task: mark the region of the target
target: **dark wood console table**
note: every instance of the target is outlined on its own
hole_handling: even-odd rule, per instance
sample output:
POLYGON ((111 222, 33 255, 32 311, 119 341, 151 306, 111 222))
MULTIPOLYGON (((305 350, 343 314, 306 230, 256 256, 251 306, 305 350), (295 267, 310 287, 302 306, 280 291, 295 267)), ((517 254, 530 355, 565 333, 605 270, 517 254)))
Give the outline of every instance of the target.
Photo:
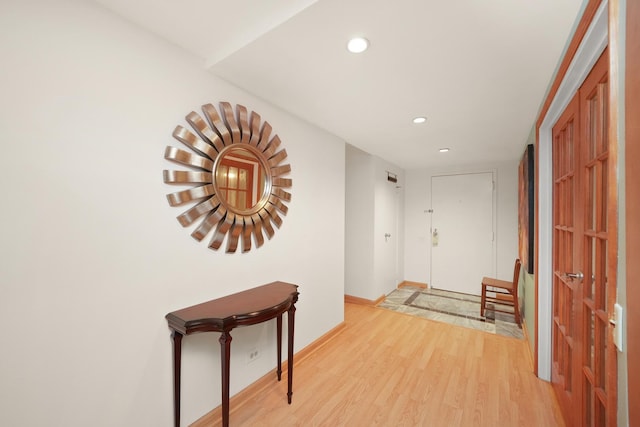
POLYGON ((234 327, 253 325, 277 318, 277 379, 281 381, 282 314, 288 311, 288 403, 291 404, 292 396, 293 362, 293 349, 295 306, 298 299, 297 285, 281 282, 275 282, 172 312, 165 316, 172 331, 174 364, 174 426, 179 427, 180 421, 181 348, 182 336, 200 332, 220 332, 222 380, 222 426, 229 427, 229 392, 231 331, 234 327))

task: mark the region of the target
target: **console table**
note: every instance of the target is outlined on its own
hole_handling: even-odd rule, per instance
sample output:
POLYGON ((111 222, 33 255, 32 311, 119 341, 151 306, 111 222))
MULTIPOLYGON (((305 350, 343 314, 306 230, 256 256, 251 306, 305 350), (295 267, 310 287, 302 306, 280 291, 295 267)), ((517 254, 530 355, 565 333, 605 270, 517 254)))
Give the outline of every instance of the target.
POLYGON ((222 380, 222 426, 229 427, 229 392, 231 331, 234 327, 253 325, 277 318, 277 379, 281 381, 282 313, 288 312, 288 403, 292 404, 293 352, 295 305, 298 299, 297 285, 278 281, 172 312, 165 316, 172 331, 173 342, 174 402, 174 426, 179 427, 180 421, 181 349, 182 336, 199 332, 220 332, 222 380))

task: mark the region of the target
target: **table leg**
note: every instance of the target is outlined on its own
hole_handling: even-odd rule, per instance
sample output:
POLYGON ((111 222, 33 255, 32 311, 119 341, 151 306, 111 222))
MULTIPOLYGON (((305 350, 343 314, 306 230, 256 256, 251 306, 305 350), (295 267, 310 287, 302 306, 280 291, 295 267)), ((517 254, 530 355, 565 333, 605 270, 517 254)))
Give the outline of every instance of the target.
POLYGON ((221 357, 222 379, 222 427, 229 427, 229 397, 230 375, 230 346, 232 338, 228 331, 224 331, 220 336, 219 340, 221 347, 221 357))
POLYGON ((277 316, 277 378, 279 382, 281 379, 282 367, 281 369, 282 347, 282 314, 277 316))
POLYGON ((288 311, 288 394, 287 392, 288 399, 288 403, 291 404, 292 398, 293 366, 293 355, 294 333, 295 313, 296 309, 293 304, 288 311))
POLYGON ((181 342, 183 335, 174 330, 172 334, 173 340, 173 361, 174 379, 173 377, 174 385, 174 426, 179 427, 180 423, 180 400, 181 378, 181 342))

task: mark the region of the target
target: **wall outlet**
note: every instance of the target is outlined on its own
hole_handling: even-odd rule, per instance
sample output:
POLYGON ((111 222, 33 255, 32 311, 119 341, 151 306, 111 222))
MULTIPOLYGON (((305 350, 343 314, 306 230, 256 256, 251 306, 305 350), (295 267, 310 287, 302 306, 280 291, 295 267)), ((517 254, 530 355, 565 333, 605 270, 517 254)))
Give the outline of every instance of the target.
POLYGON ((261 352, 259 348, 255 347, 253 347, 249 352, 247 355, 247 364, 248 364, 256 360, 261 356, 261 352))

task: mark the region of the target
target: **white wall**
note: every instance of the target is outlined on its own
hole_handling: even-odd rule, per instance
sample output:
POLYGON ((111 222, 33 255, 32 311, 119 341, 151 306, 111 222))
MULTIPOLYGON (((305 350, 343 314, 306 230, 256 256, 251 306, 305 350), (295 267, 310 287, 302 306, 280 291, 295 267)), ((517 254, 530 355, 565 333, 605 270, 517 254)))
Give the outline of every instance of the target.
POLYGON ((373 174, 374 163, 371 155, 346 143, 345 166, 346 193, 345 214, 345 294, 373 300, 378 297, 373 287, 374 279, 373 263, 374 259, 374 213, 375 205, 373 174))
MULTIPOLYGON (((0 362, 0 426, 172 426, 171 340, 164 315, 171 311, 278 279, 299 284, 301 293, 296 316, 296 352, 343 321, 344 263, 344 142, 206 73, 199 61, 88 1, 4 1, 0 6, 0 132, 3 205, 0 224, 0 320, 4 328, 0 362), (162 170, 177 168, 162 158, 165 145, 181 145, 170 136, 176 124, 185 124, 184 115, 206 103, 223 101, 243 104, 269 121, 281 138, 292 166, 293 189, 289 212, 273 240, 247 254, 214 252, 192 239, 174 218, 185 209, 169 207, 164 196, 174 189, 162 183, 162 170)), ((220 404, 219 347, 217 334, 198 334, 183 339, 183 426, 220 404)), ((236 393, 275 367, 274 322, 233 331, 231 393, 236 393), (248 366, 244 357, 255 341, 261 346, 262 357, 248 366)), ((305 386, 294 381, 294 390, 305 386)))
POLYGON ((345 294, 371 300, 390 293, 403 279, 404 273, 403 262, 404 240, 404 192, 403 187, 404 173, 399 167, 347 144, 346 153, 346 190, 345 279, 345 294), (387 171, 397 174, 398 182, 393 184, 387 180, 387 171), (389 239, 385 239, 386 232, 392 235, 389 239))
POLYGON ((518 162, 507 163, 477 165, 472 168, 456 168, 432 170, 409 170, 405 172, 406 181, 405 202, 405 280, 423 283, 429 283, 431 273, 430 268, 431 245, 430 230, 430 214, 426 212, 431 206, 431 177, 451 173, 463 173, 496 171, 497 223, 497 277, 507 279, 513 276, 513 261, 518 255, 517 206, 518 162))

